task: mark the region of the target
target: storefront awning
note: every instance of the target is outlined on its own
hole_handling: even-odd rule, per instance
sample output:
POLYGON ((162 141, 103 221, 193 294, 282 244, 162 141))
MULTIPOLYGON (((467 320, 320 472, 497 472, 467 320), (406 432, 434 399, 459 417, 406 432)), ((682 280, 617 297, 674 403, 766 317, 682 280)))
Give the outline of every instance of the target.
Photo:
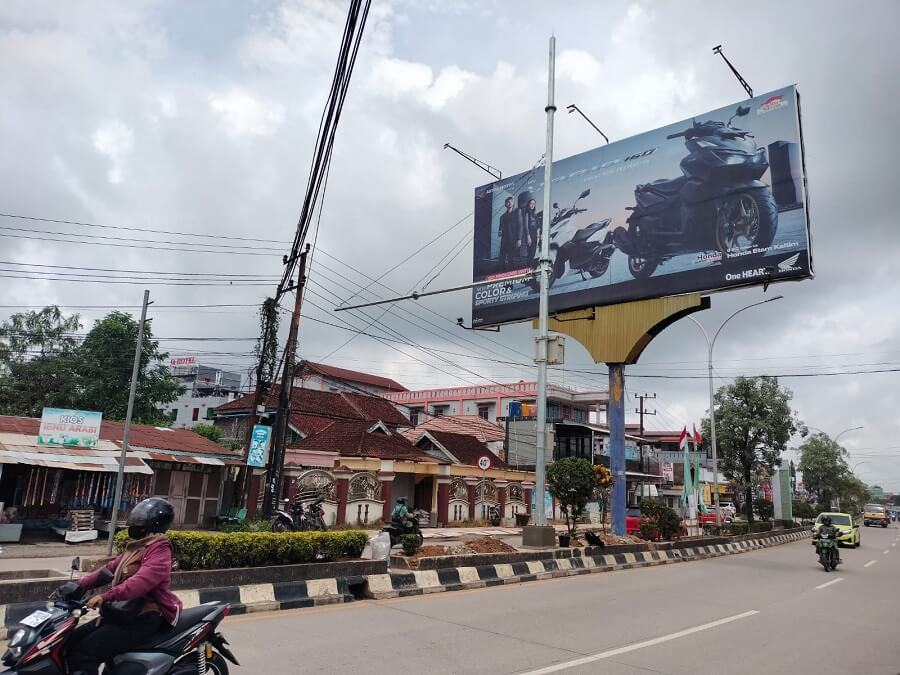
POLYGON ((665 478, 661 475, 655 475, 638 472, 626 471, 626 481, 640 481, 650 483, 662 483, 665 478))
MULTIPOLYGON (((14 464, 80 471, 109 472, 117 472, 119 467, 119 453, 115 452, 73 447, 55 446, 32 447, 3 444, 0 448, 0 464, 14 464)), ((124 473, 153 474, 152 469, 139 457, 127 456, 124 469, 124 473)))

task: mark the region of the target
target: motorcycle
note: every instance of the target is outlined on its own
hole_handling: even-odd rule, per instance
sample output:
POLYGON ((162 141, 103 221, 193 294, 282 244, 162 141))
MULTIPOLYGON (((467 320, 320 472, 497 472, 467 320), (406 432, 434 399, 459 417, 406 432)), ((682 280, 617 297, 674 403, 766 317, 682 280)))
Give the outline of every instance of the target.
POLYGON ((322 532, 327 530, 324 519, 325 512, 321 505, 325 499, 320 497, 311 502, 305 509, 301 500, 294 500, 289 513, 286 509, 277 509, 271 521, 272 532, 303 531, 317 530, 322 532))
POLYGON ((819 557, 819 561, 826 572, 836 570, 839 560, 839 555, 837 542, 831 534, 820 532, 817 537, 816 548, 819 557))
MULTIPOLYGON (((194 675, 198 673, 211 673, 215 675, 229 675, 227 661, 235 665, 240 665, 227 646, 228 642, 217 630, 220 623, 231 611, 228 603, 211 602, 182 612, 176 625, 165 627, 136 649, 119 655, 104 665, 104 675, 194 675)), ((66 661, 67 642, 83 616, 88 610, 85 604, 90 591, 78 589, 70 574, 70 581, 53 594, 46 610, 38 610, 22 619, 17 627, 11 630, 8 646, 2 657, 2 664, 8 668, 1 673, 12 674, 39 673, 43 675, 62 675, 69 672, 66 661)), ((81 565, 77 557, 72 564, 72 572, 81 565)))
POLYGON ((668 135, 667 139, 684 138, 689 154, 680 161, 683 176, 637 185, 635 189, 636 206, 628 207, 632 212, 627 221, 627 228, 617 228, 614 238, 616 245, 629 257, 629 271, 636 280, 650 277, 660 264, 679 254, 716 250, 724 257, 754 247, 766 247, 772 245, 778 225, 778 211, 770 187, 759 179, 769 166, 765 148, 758 148, 752 133, 731 126, 735 117, 743 117, 750 113, 750 106, 740 106, 726 124, 719 121, 693 122, 692 126, 680 132, 668 135))
POLYGON ((396 520, 392 520, 382 528, 382 532, 388 533, 390 537, 391 548, 401 543, 402 537, 407 534, 411 534, 416 535, 420 548, 424 540, 421 530, 421 526, 418 517, 412 516, 407 519, 405 524, 396 520))
MULTIPOLYGON (((616 248, 613 235, 608 229, 612 219, 607 219, 579 228, 578 215, 586 212, 587 209, 577 207, 578 202, 590 195, 590 189, 585 189, 570 207, 565 209, 559 207, 558 203, 553 204, 555 211, 550 223, 550 253, 551 265, 550 286, 566 273, 566 265, 580 273, 583 279, 600 277, 608 270, 610 260, 616 248), (607 230, 604 236, 600 236, 603 230, 607 230)), ((539 279, 531 279, 526 282, 533 290, 539 290, 539 279)), ((539 266, 540 252, 540 242, 538 244, 535 263, 539 266)), ((538 221, 542 230, 543 212, 538 214, 538 221)))

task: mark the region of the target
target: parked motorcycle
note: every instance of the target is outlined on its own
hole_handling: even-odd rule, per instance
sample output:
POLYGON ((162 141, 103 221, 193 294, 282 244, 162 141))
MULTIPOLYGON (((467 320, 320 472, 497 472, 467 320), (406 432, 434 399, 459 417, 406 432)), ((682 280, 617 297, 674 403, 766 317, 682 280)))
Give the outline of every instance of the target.
POLYGON ((292 503, 290 513, 285 509, 277 509, 271 521, 271 528, 273 532, 299 531, 308 531, 313 530, 324 531, 328 530, 324 520, 325 513, 322 504, 325 499, 320 497, 311 502, 305 509, 302 500, 296 500, 292 503))
POLYGON ((684 138, 689 154, 680 161, 683 176, 637 185, 635 189, 636 204, 627 220, 627 229, 617 228, 614 238, 616 245, 629 256, 629 270, 635 279, 649 278, 660 264, 676 255, 693 252, 717 250, 724 256, 754 247, 771 246, 777 230, 778 212, 770 187, 759 179, 769 166, 765 148, 758 148, 752 133, 731 126, 735 117, 745 117, 750 111, 750 106, 740 106, 726 124, 719 121, 693 122, 692 126, 680 132, 668 135, 667 139, 684 138))
MULTIPOLYGON (((182 612, 176 625, 165 627, 138 648, 118 656, 104 666, 104 675, 184 675, 200 673, 228 675, 229 670, 226 660, 236 665, 240 665, 227 646, 227 641, 217 630, 220 623, 230 612, 230 604, 211 602, 182 612)), ((52 595, 46 610, 37 610, 21 620, 16 628, 10 629, 8 647, 1 659, 7 674, 21 674, 62 675, 69 672, 66 662, 67 644, 81 617, 88 611, 85 603, 90 592, 78 588, 71 580, 52 595)), ((77 557, 72 564, 73 573, 80 565, 77 557)))
POLYGON ((391 548, 401 543, 402 537, 407 534, 412 534, 417 536, 420 547, 424 541, 419 520, 417 517, 409 517, 405 524, 393 519, 382 528, 382 532, 388 533, 390 537, 391 548))
MULTIPOLYGON (((590 189, 586 189, 580 194, 571 207, 563 209, 556 203, 552 204, 555 211, 550 223, 550 253, 551 265, 550 286, 566 273, 566 265, 580 273, 584 280, 588 275, 593 278, 601 276, 607 271, 610 259, 616 248, 612 234, 608 229, 612 219, 606 219, 580 228, 577 216, 588 210, 577 206, 578 202, 590 195, 590 189)), ((526 282, 533 290, 539 290, 539 279, 531 279, 526 282)), ((539 265, 541 247, 539 242, 534 265, 539 265)), ((543 212, 537 214, 542 228, 543 212)))
POLYGON ((824 533, 820 532, 817 537, 816 544, 816 550, 819 557, 819 561, 826 572, 836 570, 839 560, 839 554, 837 541, 828 532, 824 533))

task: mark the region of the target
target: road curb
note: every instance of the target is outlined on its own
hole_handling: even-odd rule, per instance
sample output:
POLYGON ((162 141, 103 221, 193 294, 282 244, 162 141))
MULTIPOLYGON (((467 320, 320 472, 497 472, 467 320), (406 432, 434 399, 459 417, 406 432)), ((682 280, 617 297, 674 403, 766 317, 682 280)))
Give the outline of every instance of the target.
MULTIPOLYGON (((231 603, 233 615, 267 611, 276 611, 343 603, 364 598, 385 599, 521 583, 538 580, 655 566, 736 554, 800 540, 809 537, 808 530, 723 544, 687 547, 658 551, 631 552, 500 564, 445 568, 434 570, 412 570, 346 577, 315 579, 175 591, 186 609, 214 601, 231 603)), ((0 605, 0 641, 23 619, 34 610, 46 608, 46 602, 25 603, 0 605)))
POLYGON ((655 566, 732 555, 793 542, 809 537, 808 530, 723 544, 677 548, 668 550, 622 553, 500 564, 447 568, 423 571, 409 570, 367 576, 364 591, 365 598, 386 599, 521 583, 538 580, 655 566))

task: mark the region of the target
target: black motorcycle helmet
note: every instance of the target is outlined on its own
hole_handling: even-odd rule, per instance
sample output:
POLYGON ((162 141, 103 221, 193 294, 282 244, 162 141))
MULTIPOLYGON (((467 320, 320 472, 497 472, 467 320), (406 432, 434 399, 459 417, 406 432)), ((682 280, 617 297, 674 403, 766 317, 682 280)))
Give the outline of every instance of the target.
POLYGON ((405 497, 401 497, 396 500, 398 504, 405 505, 406 505, 407 500, 405 497))
POLYGON ((140 502, 132 509, 127 521, 129 538, 133 540, 141 539, 151 534, 161 534, 166 532, 172 524, 175 514, 174 508, 167 500, 157 497, 151 497, 140 502))
POLYGON ((822 520, 822 525, 825 526, 831 526, 832 524, 832 518, 829 516, 824 516, 822 520))

